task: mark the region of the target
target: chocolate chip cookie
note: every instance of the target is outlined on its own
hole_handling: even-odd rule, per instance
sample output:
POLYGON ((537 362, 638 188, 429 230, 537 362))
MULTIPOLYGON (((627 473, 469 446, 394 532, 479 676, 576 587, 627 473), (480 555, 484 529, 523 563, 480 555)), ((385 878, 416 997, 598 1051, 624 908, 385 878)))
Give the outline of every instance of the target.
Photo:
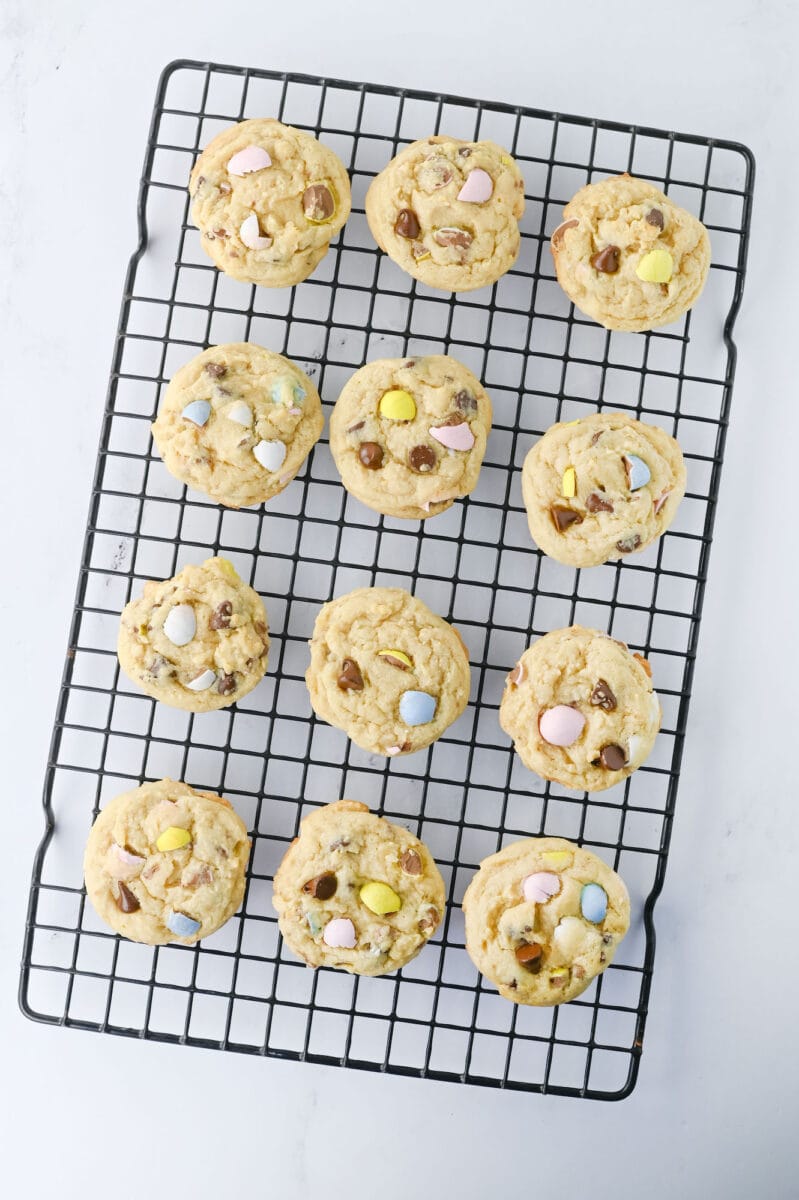
POLYGON ((520 247, 519 221, 524 211, 524 182, 515 160, 501 147, 490 141, 466 142, 438 134, 406 146, 371 183, 366 198, 366 216, 375 241, 404 271, 433 288, 453 292, 477 289, 497 281, 515 263, 520 247))
POLYGON ((302 821, 299 837, 293 841, 274 876, 273 903, 279 915, 279 928, 291 950, 312 967, 324 965, 363 975, 381 975, 394 971, 414 958, 439 925, 444 912, 445 888, 437 867, 426 846, 405 829, 369 812, 365 804, 342 799, 312 813, 302 821))
POLYGON ((437 355, 411 359, 382 359, 365 365, 351 377, 337 401, 330 422, 330 447, 346 490, 374 510, 389 516, 423 520, 449 508, 455 500, 471 492, 477 481, 491 425, 491 401, 479 382, 467 368, 449 356, 437 355))
POLYGON ((218 134, 200 155, 191 173, 192 219, 201 232, 202 246, 218 268, 236 279, 269 287, 289 287, 307 278, 326 254, 331 241, 349 217, 351 199, 349 177, 338 156, 306 132, 284 125, 275 119, 246 120, 218 134))

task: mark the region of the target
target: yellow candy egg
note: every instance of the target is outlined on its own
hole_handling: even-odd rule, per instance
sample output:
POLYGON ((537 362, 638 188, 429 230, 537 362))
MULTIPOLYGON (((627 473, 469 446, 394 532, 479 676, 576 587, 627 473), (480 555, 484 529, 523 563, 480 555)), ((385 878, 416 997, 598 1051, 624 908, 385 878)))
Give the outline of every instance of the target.
POLYGON ((565 866, 570 864, 572 860, 572 853, 568 851, 546 851, 542 856, 546 862, 553 866, 565 866))
POLYGON ((232 563, 228 560, 222 557, 218 557, 217 562, 221 571, 235 582, 238 582, 240 578, 232 563))
POLYGON ((159 851, 170 851, 182 848, 191 843, 191 835, 188 830, 176 827, 168 827, 158 838, 156 842, 156 846, 159 851))
POLYGON ((574 498, 576 495, 576 473, 574 468, 570 466, 565 471, 562 478, 562 496, 566 498, 574 498))
POLYGON ((411 658, 401 650, 395 649, 378 650, 378 657, 384 658, 389 661, 398 660, 391 665, 396 665, 401 664, 409 669, 413 669, 413 662, 411 658))
POLYGON ((375 881, 369 881, 362 886, 359 893, 362 903, 375 914, 382 915, 397 912, 401 906, 401 899, 390 886, 384 883, 375 881))
POLYGON ((667 283, 673 276, 673 260, 671 255, 666 249, 656 248, 644 255, 639 262, 636 268, 636 274, 641 281, 657 283, 667 283))
POLYGON ((410 393, 401 389, 393 389, 384 393, 380 401, 379 408, 380 415, 389 419, 399 421, 412 421, 416 414, 416 404, 410 393))

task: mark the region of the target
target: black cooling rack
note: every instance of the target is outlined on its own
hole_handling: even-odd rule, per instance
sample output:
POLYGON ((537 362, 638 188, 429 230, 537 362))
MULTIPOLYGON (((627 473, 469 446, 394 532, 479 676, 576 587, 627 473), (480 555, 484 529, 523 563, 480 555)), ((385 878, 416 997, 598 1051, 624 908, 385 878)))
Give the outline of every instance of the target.
POLYGON ((46 831, 35 860, 20 990, 23 1012, 39 1021, 121 1035, 485 1085, 598 1098, 623 1098, 636 1084, 655 950, 653 907, 662 885, 682 752, 735 361, 732 333, 744 279, 754 167, 750 151, 733 143, 436 94, 181 60, 166 68, 158 87, 139 198, 139 243, 127 274, 78 590, 44 793, 46 831), (211 343, 249 339, 288 354, 316 379, 328 408, 351 373, 371 357, 448 352, 480 375, 493 399, 495 423, 474 495, 424 525, 381 518, 344 493, 323 440, 296 481, 266 507, 233 513, 184 490, 154 457, 149 431, 163 387, 178 366, 211 343), (418 958, 395 976, 374 979, 303 967, 281 943, 270 901, 271 878, 305 810, 344 796, 361 800, 425 838, 450 885, 447 920, 418 958), (100 805, 122 790, 167 775, 228 795, 253 831, 247 896, 241 913, 200 946, 154 948, 120 940, 98 921, 83 892, 81 862, 85 837, 100 805), (592 848, 623 874, 632 895, 633 924, 610 969, 580 998, 555 1010, 514 1007, 477 974, 465 953, 460 899, 480 859, 512 839, 543 832, 569 837, 592 848), (392 762, 363 753, 312 715, 303 679, 314 615, 329 597, 365 584, 404 585, 459 627, 471 652, 473 688, 467 713, 429 750, 392 762), (211 266, 188 219, 186 181, 199 148, 232 121, 271 114, 319 135, 348 165, 353 181, 353 215, 312 279, 289 291, 259 289, 228 279, 211 266), (623 784, 589 798, 540 781, 516 760, 496 720, 504 676, 533 636, 576 621, 611 632, 648 656, 664 709, 663 730, 648 762, 623 784), (620 563, 577 572, 540 555, 530 542, 520 492, 519 467, 534 438, 556 420, 576 418, 599 407, 620 409, 660 424, 680 440, 688 463, 689 491, 672 528, 655 546, 620 563), (519 263, 495 286, 454 298, 416 284, 375 248, 362 211, 367 184, 404 143, 440 130, 466 139, 491 138, 511 149, 525 176, 527 201, 519 263), (575 311, 555 281, 547 240, 567 200, 584 182, 626 170, 650 179, 702 218, 711 232, 713 263, 706 291, 692 314, 666 330, 641 335, 608 333, 575 311), (267 679, 235 708, 194 717, 153 703, 120 675, 114 651, 119 612, 144 581, 221 552, 266 597, 273 640, 267 679))

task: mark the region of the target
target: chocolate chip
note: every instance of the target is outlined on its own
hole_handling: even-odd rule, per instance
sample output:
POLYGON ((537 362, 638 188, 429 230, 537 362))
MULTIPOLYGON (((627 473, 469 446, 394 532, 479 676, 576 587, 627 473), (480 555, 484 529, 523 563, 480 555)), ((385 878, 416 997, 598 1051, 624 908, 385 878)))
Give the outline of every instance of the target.
POLYGON ((602 436, 604 431, 598 429, 592 436, 590 444, 592 446, 596 445, 602 436))
POLYGON ((618 272, 620 262, 620 248, 614 245, 609 245, 593 255, 590 260, 592 267, 599 272, 611 274, 618 272))
POLYGON ((317 899, 322 900, 328 900, 336 893, 337 887, 337 879, 335 874, 331 872, 325 872, 316 876, 305 882, 302 886, 302 890, 317 899))
POLYGON ((603 767, 609 770, 616 771, 623 769, 626 763, 626 755, 623 749, 619 745, 612 744, 603 747, 600 753, 600 762, 603 767))
POLYGON ((418 927, 420 931, 434 930, 439 925, 440 917, 437 909, 431 906, 428 910, 427 914, 418 922, 418 927))
POLYGON ((140 903, 133 892, 121 881, 118 884, 118 895, 116 899, 117 907, 124 913, 133 913, 140 909, 140 903))
POLYGON ((230 627, 230 618, 232 614, 232 605, 231 601, 227 600, 219 604, 212 615, 209 621, 209 628, 212 630, 217 630, 230 627))
POLYGON ((416 364, 415 360, 411 359, 402 362, 402 367, 408 369, 412 369, 416 364))
POLYGON ((585 974, 585 969, 582 965, 578 964, 574 964, 572 968, 573 974, 575 978, 580 979, 584 978, 585 974))
POLYGON ((417 217, 413 210, 405 208, 399 211, 394 226, 394 232, 400 237, 407 239, 412 240, 418 237, 420 232, 420 225, 417 217))
POLYGON ((215 237, 224 240, 228 238, 228 234, 227 230, 222 227, 219 227, 213 230, 215 237))
POLYGON ((431 447, 421 444, 411 448, 408 455, 408 461, 411 469, 419 473, 427 473, 436 465, 437 459, 435 451, 431 447))
POLYGON ((445 247, 451 247, 465 249, 469 247, 474 239, 468 231, 458 227, 444 227, 435 231, 433 236, 438 245, 445 247))
POLYGON ((362 442, 359 447, 358 453, 360 461, 365 468, 371 470, 376 470, 382 467, 383 459, 383 449, 377 442, 362 442))
POLYGON ((361 421, 354 424, 347 429, 347 433, 352 433, 356 432, 364 427, 365 422, 361 421))
POLYGON ((605 680, 600 679, 595 686, 591 694, 590 703, 594 706, 600 707, 605 711, 614 711, 617 707, 617 703, 616 698, 611 688, 605 680))
POLYGON ((478 406, 476 398, 471 393, 466 390, 459 390, 453 398, 453 402, 461 412, 469 412, 476 411, 478 406))
POLYGON ((406 672, 409 669, 407 664, 400 659, 388 653, 383 652, 379 655, 383 661, 387 664, 406 672))
POLYGON ((254 626, 255 630, 262 636, 266 635, 267 631, 267 627, 264 622, 260 621, 255 621, 254 626))
POLYGON ((218 379, 224 377, 227 372, 227 367, 222 364, 211 362, 205 364, 204 371, 213 378, 218 379))
POLYGON ((305 189, 302 198, 303 211, 307 219, 320 223, 328 221, 335 211, 335 203, 330 189, 325 184, 314 184, 305 189))
POLYGON ((422 862, 418 853, 413 850, 406 850, 402 855, 400 859, 401 870, 410 875, 416 876, 422 874, 422 862))
POLYGON ((591 492, 586 500, 586 507, 589 512, 596 513, 601 511, 608 512, 614 512, 614 505, 601 493, 591 492))
POLYGON ((560 224, 553 232, 551 236, 551 246, 557 249, 564 236, 566 231, 570 228, 577 227, 580 222, 576 219, 571 219, 560 224))
POLYGON ((572 525, 581 523, 583 518, 574 510, 564 507, 552 505, 550 509, 550 513, 553 521, 558 532, 563 532, 572 525))
MULTIPOLYGON (((150 675, 154 676, 158 676, 165 667, 173 667, 164 656, 157 654, 151 663, 148 669, 150 675)), ((170 674, 174 674, 174 668, 171 669, 170 674)))
POLYGON ((664 218, 661 211, 653 208, 647 214, 645 219, 647 223, 662 230, 664 227, 664 218))
POLYGON ((470 156, 472 152, 470 148, 465 146, 459 148, 458 153, 459 157, 465 158, 470 156))
POLYGON ((637 549, 641 544, 641 539, 640 535, 636 533, 616 542, 616 548, 622 553, 629 553, 637 549))
POLYGON ((607 945, 611 944, 613 939, 611 934, 605 933, 602 938, 602 942, 607 945))
POLYGON ((339 688, 344 691, 362 691, 364 687, 364 681, 357 663, 354 659, 348 657, 343 660, 342 669, 338 676, 337 683, 339 688))
POLYGON ((527 970, 534 974, 539 974, 543 963, 542 948, 538 943, 521 944, 516 950, 515 955, 517 962, 527 970))
POLYGON ((236 690, 236 679, 234 674, 224 674, 219 680, 217 686, 217 690, 220 695, 227 695, 236 690))

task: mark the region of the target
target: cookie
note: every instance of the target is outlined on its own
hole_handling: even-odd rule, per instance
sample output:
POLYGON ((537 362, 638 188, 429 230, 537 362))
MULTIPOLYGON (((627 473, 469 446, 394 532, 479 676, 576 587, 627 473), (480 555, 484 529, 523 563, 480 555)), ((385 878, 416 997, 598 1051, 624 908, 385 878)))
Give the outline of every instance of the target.
POLYGON ((294 953, 312 967, 324 965, 363 975, 382 975, 396 970, 414 958, 439 925, 445 908, 445 884, 427 847, 405 829, 369 812, 367 805, 343 799, 313 812, 302 821, 299 836, 292 842, 274 877, 273 900, 283 937, 294 953))
POLYGON ((622 413, 597 413, 578 420, 552 426, 527 454, 522 471, 522 488, 531 536, 544 553, 570 566, 585 567, 616 560, 650 545, 670 526, 686 488, 686 470, 679 444, 659 427, 645 424, 622 413))
POLYGON ((214 501, 232 508, 260 504, 282 491, 299 471, 320 435, 324 424, 319 394, 312 382, 289 358, 250 343, 234 343, 209 348, 179 369, 170 382, 152 429, 153 439, 168 471, 184 484, 211 497, 214 501))
POLYGON ((351 200, 349 177, 339 157, 310 134, 270 119, 249 119, 227 129, 215 137, 199 157, 191 173, 189 188, 192 201, 191 218, 201 233, 201 245, 219 269, 236 279, 269 287, 289 287, 307 278, 326 254, 331 241, 349 217, 351 200))
POLYGON ((467 952, 480 972, 494 983, 503 997, 519 1004, 542 1006, 557 1005, 578 997, 611 962, 617 947, 629 928, 629 897, 622 879, 596 855, 562 838, 540 837, 514 842, 482 861, 463 898, 467 952))
POLYGON ((530 645, 508 676, 499 712, 500 726, 509 734, 524 765, 544 778, 580 791, 595 792, 614 786, 640 766, 651 750, 660 727, 661 709, 647 661, 607 634, 576 626, 549 633, 530 645))
POLYGON ((173 579, 146 582, 142 596, 128 603, 122 612, 118 641, 118 657, 124 673, 147 694, 171 706, 193 712, 207 712, 230 705, 252 691, 266 671, 269 643, 266 612, 260 596, 241 580, 230 562, 220 557, 207 559, 202 565, 187 565, 173 579))
POLYGON ((366 587, 330 601, 318 613, 311 642, 311 661, 305 677, 314 711, 320 718, 345 731, 355 744, 369 752, 393 757, 417 751, 431 744, 461 715, 469 699, 470 677, 468 654, 457 630, 402 588, 366 587))
POLYGON ((491 401, 477 379, 467 368, 448 356, 438 355, 412 359, 382 359, 365 365, 349 379, 335 406, 330 423, 330 448, 346 489, 369 508, 389 516, 423 520, 449 508, 454 501, 474 490, 491 426, 491 401))
POLYGON ((243 899, 250 846, 246 827, 227 801, 214 794, 196 791, 184 783, 166 779, 146 784, 116 797, 101 811, 90 831, 83 865, 88 896, 99 916, 121 936, 151 945, 173 942, 189 945, 212 934, 236 912, 243 899))
POLYGON ((491 141, 467 142, 445 136, 433 136, 408 145, 375 177, 367 192, 365 205, 368 224, 378 245, 404 270, 429 287, 452 292, 470 291, 493 283, 510 269, 518 257, 520 242, 518 223, 524 211, 524 182, 516 163, 506 151, 491 141))
POLYGON ((558 282, 578 309, 609 330, 644 331, 674 322, 696 302, 704 286, 710 264, 710 243, 706 229, 695 216, 672 202, 652 184, 625 174, 590 184, 580 189, 563 210, 564 220, 552 234, 551 245, 558 282))

